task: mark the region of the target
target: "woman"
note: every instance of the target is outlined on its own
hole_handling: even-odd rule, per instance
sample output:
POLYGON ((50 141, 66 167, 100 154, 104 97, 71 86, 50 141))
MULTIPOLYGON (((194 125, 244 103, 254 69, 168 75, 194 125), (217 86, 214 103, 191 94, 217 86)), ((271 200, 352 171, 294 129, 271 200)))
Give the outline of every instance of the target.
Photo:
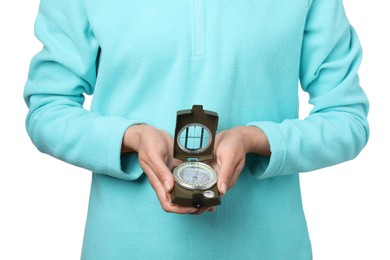
POLYGON ((111 1, 41 0, 36 26, 36 35, 44 45, 43 50, 33 58, 24 94, 29 110, 26 123, 29 135, 40 151, 93 172, 90 200, 82 254, 83 259, 312 259, 311 247, 301 202, 298 173, 314 170, 353 159, 367 143, 369 131, 367 121, 368 101, 359 84, 357 73, 361 58, 361 49, 356 35, 346 18, 341 0, 289 0, 281 2, 268 0, 222 1, 143 1, 139 3, 117 0, 111 1), (193 104, 202 104, 205 108, 219 113, 219 125, 214 148, 215 160, 210 163, 218 173, 218 190, 223 196, 221 206, 197 209, 172 204, 169 196, 174 184, 170 169, 179 163, 172 155, 176 111, 191 108, 193 104), (308 92, 314 108, 305 120, 298 119, 298 80, 304 91, 308 92), (94 95, 90 111, 83 109, 84 93, 94 95))

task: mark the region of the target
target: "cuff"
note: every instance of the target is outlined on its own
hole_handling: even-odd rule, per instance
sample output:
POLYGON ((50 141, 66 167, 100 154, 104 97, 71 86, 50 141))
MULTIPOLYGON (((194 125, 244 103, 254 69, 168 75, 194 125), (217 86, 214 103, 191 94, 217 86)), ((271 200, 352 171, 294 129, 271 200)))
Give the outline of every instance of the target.
POLYGON ((121 151, 123 138, 126 131, 131 125, 139 124, 139 122, 134 122, 121 118, 113 118, 112 127, 110 133, 105 141, 108 146, 106 152, 106 164, 108 167, 107 171, 102 174, 110 175, 110 176, 126 180, 136 180, 142 175, 143 171, 139 164, 138 157, 138 152, 122 154, 121 151))
POLYGON ((271 155, 270 157, 267 157, 255 154, 250 154, 247 159, 248 168, 253 176, 259 179, 270 178, 281 174, 283 167, 285 161, 286 153, 285 145, 282 139, 277 126, 275 122, 252 122, 247 124, 247 126, 253 126, 257 127, 262 130, 268 139, 270 145, 271 155))

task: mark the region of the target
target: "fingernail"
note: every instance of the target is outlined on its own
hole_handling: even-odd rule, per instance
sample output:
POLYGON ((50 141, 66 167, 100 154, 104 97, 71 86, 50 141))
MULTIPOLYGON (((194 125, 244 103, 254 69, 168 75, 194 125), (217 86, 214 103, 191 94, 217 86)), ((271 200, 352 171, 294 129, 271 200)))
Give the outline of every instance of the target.
POLYGON ((168 180, 165 180, 163 186, 164 184, 165 191, 168 192, 170 191, 170 186, 168 180))
POLYGON ((226 195, 225 194, 227 190, 227 186, 225 182, 221 184, 221 191, 222 195, 226 195))

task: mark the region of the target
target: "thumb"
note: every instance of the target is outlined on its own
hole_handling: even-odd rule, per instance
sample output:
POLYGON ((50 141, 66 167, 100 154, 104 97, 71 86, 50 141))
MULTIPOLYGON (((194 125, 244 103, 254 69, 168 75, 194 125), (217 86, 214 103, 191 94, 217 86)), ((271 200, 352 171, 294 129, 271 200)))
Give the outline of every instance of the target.
POLYGON ((218 188, 219 192, 223 195, 227 192, 227 190, 234 186, 243 167, 245 163, 245 159, 237 160, 237 158, 230 157, 226 157, 228 158, 224 160, 217 163, 221 166, 218 176, 218 188))
POLYGON ((154 160, 151 166, 150 166, 157 177, 164 187, 164 188, 167 193, 171 191, 173 189, 174 183, 173 176, 170 169, 167 166, 164 162, 165 161, 161 160, 157 159, 158 160, 154 160))
POLYGON ((218 191, 219 191, 221 195, 225 195, 230 185, 232 179, 234 168, 235 168, 233 164, 228 162, 224 162, 223 164, 222 162, 220 169, 218 173, 218 184, 217 182, 218 191))

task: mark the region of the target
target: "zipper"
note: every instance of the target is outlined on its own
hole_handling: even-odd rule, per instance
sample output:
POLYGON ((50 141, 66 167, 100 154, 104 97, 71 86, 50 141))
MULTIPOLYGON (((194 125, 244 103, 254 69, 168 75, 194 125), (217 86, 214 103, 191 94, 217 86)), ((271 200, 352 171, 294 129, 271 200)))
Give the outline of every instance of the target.
POLYGON ((202 0, 193 0, 193 51, 193 55, 196 56, 200 56, 204 54, 203 37, 203 32, 202 28, 203 24, 202 9, 202 0))

